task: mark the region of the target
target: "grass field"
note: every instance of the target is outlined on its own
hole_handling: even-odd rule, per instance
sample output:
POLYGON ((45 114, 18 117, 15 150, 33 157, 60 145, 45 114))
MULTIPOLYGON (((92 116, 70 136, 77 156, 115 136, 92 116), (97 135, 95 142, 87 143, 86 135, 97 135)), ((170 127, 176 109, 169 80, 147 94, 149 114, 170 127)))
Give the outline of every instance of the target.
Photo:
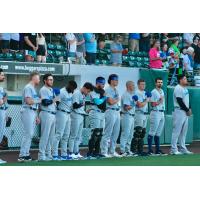
POLYGON ((133 157, 115 158, 111 158, 92 160, 83 160, 63 161, 59 161, 39 162, 35 161, 23 163, 8 163, 0 166, 200 166, 200 154, 195 154, 193 155, 188 155, 170 156, 172 155, 167 156, 163 156, 139 157, 133 157))

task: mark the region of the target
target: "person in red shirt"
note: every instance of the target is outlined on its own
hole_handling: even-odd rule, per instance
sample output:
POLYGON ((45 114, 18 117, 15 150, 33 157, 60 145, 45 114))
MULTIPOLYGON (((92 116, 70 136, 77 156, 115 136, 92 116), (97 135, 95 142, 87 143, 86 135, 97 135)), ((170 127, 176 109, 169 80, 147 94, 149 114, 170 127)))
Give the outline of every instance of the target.
POLYGON ((150 68, 161 69, 162 67, 162 58, 160 56, 160 44, 159 40, 155 40, 152 46, 152 47, 149 52, 150 62, 150 68))

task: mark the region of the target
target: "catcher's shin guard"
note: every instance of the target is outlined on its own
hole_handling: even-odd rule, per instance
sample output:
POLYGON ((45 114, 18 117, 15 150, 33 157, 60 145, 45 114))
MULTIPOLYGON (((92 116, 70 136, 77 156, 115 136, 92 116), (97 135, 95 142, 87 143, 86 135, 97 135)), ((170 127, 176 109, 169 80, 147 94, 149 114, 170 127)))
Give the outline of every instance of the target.
POLYGON ((88 155, 92 155, 93 153, 93 151, 95 147, 96 141, 97 143, 99 133, 99 129, 97 128, 96 128, 92 130, 91 138, 89 139, 88 148, 88 155))
POLYGON ((142 127, 138 126, 137 125, 134 129, 134 136, 131 143, 131 151, 137 153, 138 149, 139 141, 140 139, 140 135, 142 134, 142 127))
POLYGON ((95 144, 94 156, 95 155, 99 155, 100 153, 100 145, 103 133, 103 128, 99 128, 99 134, 97 138, 97 140, 95 144))

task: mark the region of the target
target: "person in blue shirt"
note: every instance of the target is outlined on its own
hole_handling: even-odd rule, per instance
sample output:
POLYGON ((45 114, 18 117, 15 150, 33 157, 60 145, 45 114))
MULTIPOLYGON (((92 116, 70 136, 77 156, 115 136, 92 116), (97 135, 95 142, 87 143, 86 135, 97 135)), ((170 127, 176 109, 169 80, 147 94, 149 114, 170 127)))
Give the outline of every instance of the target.
POLYGON ((113 66, 120 66, 122 63, 122 54, 123 48, 121 42, 122 41, 122 37, 120 35, 116 35, 114 42, 112 43, 110 48, 111 50, 111 58, 110 60, 113 66))
POLYGON ((134 51, 138 52, 139 51, 139 47, 140 33, 129 33, 129 47, 130 51, 134 51))
POLYGON ((97 47, 97 42, 95 36, 95 34, 91 33, 84 33, 83 35, 85 40, 86 56, 86 60, 88 65, 95 64, 96 57, 97 47))

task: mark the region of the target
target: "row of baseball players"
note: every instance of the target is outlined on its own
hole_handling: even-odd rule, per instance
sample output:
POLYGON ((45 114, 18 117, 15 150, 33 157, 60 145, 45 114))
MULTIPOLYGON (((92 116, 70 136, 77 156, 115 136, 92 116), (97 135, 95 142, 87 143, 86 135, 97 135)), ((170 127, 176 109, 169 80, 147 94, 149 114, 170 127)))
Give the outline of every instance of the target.
MULTIPOLYGON (((111 74, 108 79, 109 86, 104 90, 104 87, 106 82, 104 77, 97 77, 95 87, 87 81, 79 91, 75 81, 69 81, 67 85, 61 89, 53 89, 53 74, 45 74, 43 77, 43 86, 37 95, 36 88, 40 82, 40 76, 38 72, 32 72, 30 75, 30 82, 25 86, 22 96, 22 101, 21 118, 24 130, 18 161, 31 161, 30 148, 33 135, 36 124, 41 124, 41 135, 39 143, 38 161, 82 159, 83 157, 80 153, 79 146, 81 142, 83 128, 84 116, 89 115, 91 133, 88 145, 87 159, 93 159, 99 157, 119 157, 126 156, 147 155, 143 151, 144 139, 146 131, 148 108, 148 102, 151 108, 150 117, 150 129, 148 135, 148 155, 164 155, 160 148, 160 137, 162 133, 164 125, 165 97, 162 89, 163 81, 160 77, 155 79, 155 89, 150 92, 145 91, 145 81, 140 78, 137 82, 137 91, 133 81, 126 81, 126 90, 120 99, 119 94, 117 89, 119 76, 115 74, 111 74), (120 123, 121 125, 120 148, 120 153, 116 153, 116 146, 120 131, 120 123), (85 105, 86 97, 89 97, 90 107, 85 112, 85 105), (61 153, 60 157, 58 152, 59 142, 61 147, 61 153), (152 145, 154 139, 155 152, 153 152, 152 145)), ((185 146, 185 139, 187 132, 188 122, 188 118, 191 114, 189 107, 189 94, 186 87, 187 83, 187 78, 183 75, 178 78, 179 82, 174 91, 174 99, 173 128, 170 154, 192 154, 185 146), (178 140, 180 148, 178 151, 177 144, 178 140)), ((0 91, 0 127, 1 133, 0 142, 2 139, 5 128, 5 122, 7 106, 7 94, 1 86, 0 91)), ((3 70, 0 70, 0 81, 5 81, 5 76, 3 70)), ((6 162, 1 160, 2 163, 6 162)))

